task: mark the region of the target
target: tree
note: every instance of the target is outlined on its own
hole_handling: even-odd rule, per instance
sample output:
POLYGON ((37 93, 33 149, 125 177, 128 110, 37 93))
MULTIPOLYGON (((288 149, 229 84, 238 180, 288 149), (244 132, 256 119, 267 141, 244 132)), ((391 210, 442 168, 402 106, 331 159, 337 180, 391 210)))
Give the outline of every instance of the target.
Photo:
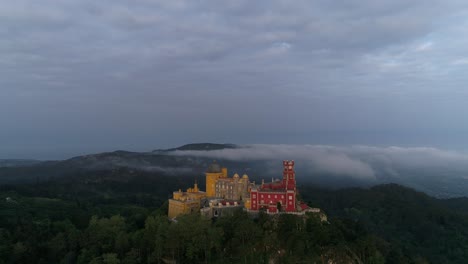
POLYGON ((102 263, 105 264, 120 264, 120 260, 118 258, 117 254, 113 253, 102 254, 102 263))
POLYGON ((60 232, 51 239, 48 243, 49 254, 56 260, 59 260, 66 254, 67 250, 67 241, 66 237, 64 233, 60 232))
POLYGON ((114 247, 119 256, 124 256, 124 254, 128 251, 130 244, 129 246, 129 241, 127 233, 123 231, 120 231, 115 241, 115 247, 114 247))
POLYGON ((14 264, 15 263, 23 263, 27 256, 27 248, 22 242, 18 242, 13 245, 13 250, 12 255, 14 264))
POLYGON ((114 251, 116 245, 115 241, 121 232, 125 232, 126 227, 125 224, 125 219, 119 215, 115 215, 110 218, 103 218, 99 219, 97 216, 93 216, 90 221, 89 228, 88 226, 87 232, 89 239, 90 245, 90 249, 97 252, 110 252, 114 251))

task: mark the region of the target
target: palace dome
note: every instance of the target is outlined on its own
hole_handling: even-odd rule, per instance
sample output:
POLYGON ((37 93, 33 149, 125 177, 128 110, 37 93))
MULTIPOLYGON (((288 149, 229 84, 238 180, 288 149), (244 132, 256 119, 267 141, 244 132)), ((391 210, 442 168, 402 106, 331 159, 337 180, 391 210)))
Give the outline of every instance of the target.
POLYGON ((208 168, 206 172, 209 173, 221 173, 222 171, 221 167, 218 163, 217 164, 215 160, 208 168))

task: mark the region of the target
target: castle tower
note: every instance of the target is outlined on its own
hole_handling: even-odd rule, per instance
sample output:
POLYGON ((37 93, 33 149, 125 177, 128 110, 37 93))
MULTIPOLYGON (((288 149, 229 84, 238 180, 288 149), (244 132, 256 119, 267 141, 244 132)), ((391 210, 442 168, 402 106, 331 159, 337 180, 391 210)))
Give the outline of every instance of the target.
POLYGON ((283 167, 284 165, 283 174, 283 185, 285 186, 286 192, 286 206, 285 210, 288 212, 292 212, 296 211, 296 184, 294 166, 294 161, 283 161, 283 167))
POLYGON ((208 168, 205 174, 206 178, 206 196, 209 197, 214 197, 215 195, 215 189, 216 181, 220 178, 226 178, 227 176, 227 170, 226 168, 222 168, 215 160, 208 168))
POLYGON ((283 161, 283 168, 284 166, 283 175, 283 184, 287 190, 296 190, 295 170, 294 169, 294 161, 283 161))

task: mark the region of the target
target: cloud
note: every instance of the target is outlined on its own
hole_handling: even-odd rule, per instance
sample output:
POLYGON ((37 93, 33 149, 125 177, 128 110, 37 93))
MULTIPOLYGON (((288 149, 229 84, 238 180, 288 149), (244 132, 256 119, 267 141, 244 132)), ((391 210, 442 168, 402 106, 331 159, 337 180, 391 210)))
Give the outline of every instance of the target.
POLYGON ((419 45, 414 49, 417 51, 423 52, 426 51, 431 50, 434 44, 433 43, 429 41, 430 42, 426 42, 419 45))
MULTIPOLYGON (((374 181, 384 177, 392 177, 409 176, 404 174, 409 170, 419 172, 433 170, 435 174, 444 171, 456 171, 463 174, 456 174, 457 178, 468 172, 468 155, 464 153, 424 147, 398 147, 394 146, 388 147, 354 146, 344 147, 320 145, 246 145, 239 148, 208 151, 173 151, 171 155, 184 156, 191 156, 239 161, 279 161, 289 159, 296 160, 298 168, 304 169, 312 174, 323 173, 349 177, 356 179, 374 181)), ((427 175, 431 177, 436 175, 427 175)))
POLYGON ((375 177, 374 172, 370 166, 356 158, 352 158, 345 153, 335 150, 325 146, 318 146, 272 145, 250 145, 237 149, 227 149, 211 151, 173 151, 173 155, 206 157, 210 158, 243 161, 253 161, 257 160, 268 161, 280 161, 285 159, 289 159, 303 161, 303 166, 310 170, 340 175, 347 175, 353 177, 371 179, 375 177))
MULTIPOLYGON (((440 126, 463 135, 468 128, 461 113, 467 112, 463 88, 467 81, 462 58, 467 51, 467 3, 460 0, 332 1, 279 0, 239 1, 190 0, 164 1, 109 1, 0 0, 0 120, 4 121, 0 133, 0 144, 7 149, 23 149, 17 157, 26 156, 28 147, 48 152, 51 147, 62 151, 90 146, 103 150, 128 146, 135 150, 148 149, 150 144, 167 146, 195 141, 228 140, 239 142, 288 142, 283 138, 296 138, 296 134, 340 133, 339 139, 363 130, 367 134, 349 142, 364 144, 372 130, 388 131, 386 137, 401 133, 405 139, 411 131, 433 131, 440 126), (291 126, 278 126, 278 119, 291 118, 291 126), (213 119, 217 122, 216 129, 212 128, 213 119)), ((316 142, 310 137, 294 143, 316 142)), ((12 151, 4 151, 0 155, 8 156, 12 151)))
POLYGON ((456 59, 455 62, 454 60, 452 64, 457 65, 468 65, 468 58, 462 58, 460 59, 456 59))

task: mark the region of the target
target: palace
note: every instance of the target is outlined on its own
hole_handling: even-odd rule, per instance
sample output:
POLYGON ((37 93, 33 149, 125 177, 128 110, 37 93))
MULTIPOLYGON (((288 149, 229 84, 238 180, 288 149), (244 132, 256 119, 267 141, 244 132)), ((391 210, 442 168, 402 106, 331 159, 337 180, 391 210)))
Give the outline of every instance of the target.
POLYGON ((236 173, 230 179, 227 169, 214 162, 209 166, 205 174, 206 180, 206 192, 199 191, 197 185, 184 192, 180 190, 173 193, 173 198, 169 200, 169 211, 168 216, 173 219, 179 215, 200 212, 204 215, 212 217, 217 217, 229 213, 238 208, 242 208, 248 212, 255 213, 260 211, 264 211, 270 214, 284 213, 301 214, 308 212, 321 212, 318 208, 309 208, 303 201, 298 201, 294 165, 294 161, 283 161, 283 174, 281 180, 273 180, 269 183, 264 183, 257 185, 249 180, 249 176, 245 174, 241 177, 236 173))
POLYGON ((250 195, 251 197, 251 211, 257 211, 263 209, 271 213, 275 213, 280 211, 291 212, 295 212, 299 210, 305 209, 303 204, 298 203, 296 196, 297 193, 294 166, 294 161, 283 161, 283 167, 284 167, 282 180, 277 180, 267 184, 264 183, 251 189, 250 195))
POLYGON ((169 200, 169 205, 168 214, 169 218, 174 218, 182 214, 188 214, 200 211, 201 200, 206 197, 206 193, 199 190, 197 184, 195 183, 194 187, 188 189, 185 193, 180 189, 173 193, 173 198, 169 200))

